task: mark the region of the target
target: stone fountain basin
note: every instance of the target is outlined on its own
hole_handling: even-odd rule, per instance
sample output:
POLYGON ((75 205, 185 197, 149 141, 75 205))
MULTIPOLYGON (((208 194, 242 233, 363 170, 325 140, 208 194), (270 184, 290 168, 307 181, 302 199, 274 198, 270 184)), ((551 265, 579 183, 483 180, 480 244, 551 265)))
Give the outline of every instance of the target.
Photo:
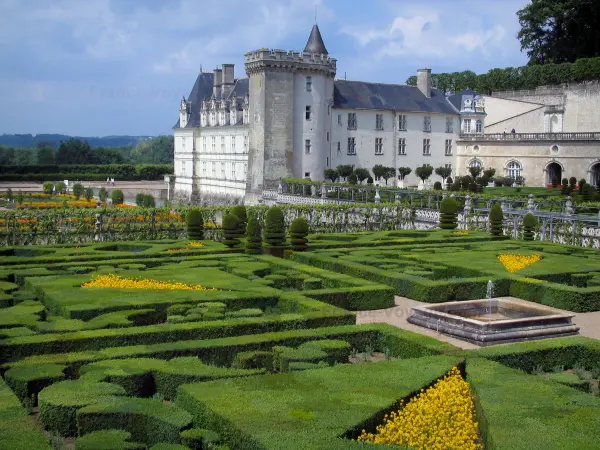
POLYGON ((573 335, 578 334, 579 328, 571 322, 574 314, 546 306, 511 297, 498 298, 452 302, 412 307, 413 314, 407 319, 409 323, 425 327, 481 346, 546 338, 573 335))

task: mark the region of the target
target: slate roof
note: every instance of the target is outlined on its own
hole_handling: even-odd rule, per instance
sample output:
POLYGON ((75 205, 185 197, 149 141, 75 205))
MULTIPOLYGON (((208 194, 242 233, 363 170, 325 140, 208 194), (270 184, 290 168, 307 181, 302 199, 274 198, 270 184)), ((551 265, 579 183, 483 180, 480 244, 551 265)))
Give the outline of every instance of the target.
MULTIPOLYGON (((199 74, 187 99, 188 103, 190 103, 191 113, 186 128, 198 127, 200 123, 200 108, 203 100, 208 100, 212 97, 214 73, 210 72, 206 73, 204 72, 199 74)), ((248 91, 249 87, 249 81, 247 77, 242 79, 236 79, 233 90, 227 98, 238 97, 244 97, 248 91)), ((177 122, 173 128, 179 128, 179 118, 177 122)), ((220 96, 217 100, 221 100, 220 96)))
POLYGON ((304 52, 308 53, 319 54, 323 54, 328 55, 328 53, 325 46, 319 29, 316 23, 313 27, 305 48, 304 52))
POLYGON ((427 98, 416 86, 385 84, 343 80, 334 80, 334 108, 388 110, 410 112, 426 112, 450 114, 458 114, 459 112, 438 89, 432 89, 431 97, 427 98))

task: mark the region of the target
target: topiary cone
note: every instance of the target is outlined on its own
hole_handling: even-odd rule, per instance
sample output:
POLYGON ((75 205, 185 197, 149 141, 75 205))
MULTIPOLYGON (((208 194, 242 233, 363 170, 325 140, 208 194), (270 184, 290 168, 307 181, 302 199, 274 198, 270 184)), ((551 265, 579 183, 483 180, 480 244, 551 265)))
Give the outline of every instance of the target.
POLYGON ((309 233, 309 225, 305 218, 300 217, 294 220, 290 226, 291 246, 294 251, 304 251, 308 248, 307 244, 308 242, 307 237, 309 233))
POLYGON ((204 221, 202 213, 199 209, 194 208, 194 209, 189 210, 186 216, 187 231, 188 235, 188 239, 193 240, 200 240, 204 239, 204 221))
POLYGON ((498 237, 503 235, 503 212, 499 204, 496 203, 491 207, 489 215, 490 227, 490 232, 493 237, 498 237))
POLYGON ((440 221, 439 225, 441 229, 456 229, 458 225, 457 217, 458 213, 458 205, 455 199, 451 197, 448 197, 441 201, 440 208, 440 221))
POLYGON ((260 224, 255 216, 251 215, 248 220, 246 231, 246 248, 245 253, 250 254, 262 254, 262 232, 260 224))
POLYGON ((263 238, 264 242, 269 246, 275 247, 278 246, 283 246, 285 243, 285 228, 283 212, 279 207, 273 205, 267 212, 265 220, 265 228, 263 238))
POLYGON ((523 235, 523 239, 527 241, 534 241, 535 229, 538 223, 536 218, 533 214, 529 213, 524 217, 523 222, 524 230, 523 235))
POLYGON ((235 215, 239 221, 239 237, 246 237, 246 230, 248 218, 247 213, 246 207, 243 205, 236 205, 230 212, 235 215))
POLYGON ((224 237, 223 243, 229 247, 232 248, 240 244, 240 240, 238 239, 239 233, 239 221, 236 215, 228 214, 223 217, 222 224, 223 231, 224 237))

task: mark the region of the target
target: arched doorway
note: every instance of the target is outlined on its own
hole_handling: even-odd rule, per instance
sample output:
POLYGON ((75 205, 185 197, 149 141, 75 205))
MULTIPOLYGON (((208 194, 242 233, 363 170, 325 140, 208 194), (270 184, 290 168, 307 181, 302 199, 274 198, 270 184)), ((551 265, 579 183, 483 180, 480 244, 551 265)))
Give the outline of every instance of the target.
POLYGON ((558 184, 560 184, 562 179, 562 168, 559 163, 553 162, 546 167, 547 176, 546 179, 546 184, 551 186, 553 178, 555 178, 558 180, 558 184))
POLYGON ((595 187, 600 183, 600 163, 595 163, 597 164, 592 165, 590 169, 590 184, 595 187))

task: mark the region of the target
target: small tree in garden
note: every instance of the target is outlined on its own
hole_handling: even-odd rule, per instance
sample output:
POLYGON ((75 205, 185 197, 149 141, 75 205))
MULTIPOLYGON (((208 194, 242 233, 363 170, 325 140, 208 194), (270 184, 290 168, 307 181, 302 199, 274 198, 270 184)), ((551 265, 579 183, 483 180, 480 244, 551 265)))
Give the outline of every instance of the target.
POLYGON ((483 169, 479 166, 470 166, 468 170, 471 175, 472 178, 475 179, 481 174, 482 170, 483 169))
POLYGON ((368 170, 363 168, 358 168, 354 170, 354 174, 356 177, 359 183, 361 183, 365 180, 370 176, 370 174, 368 170))
POLYGON ((336 182, 338 180, 339 176, 337 170, 333 169, 325 169, 324 172, 324 178, 332 182, 336 182))
POLYGON ((452 170, 450 167, 441 166, 435 169, 435 174, 441 177, 443 181, 449 177, 451 176, 452 170))
POLYGON ((77 183, 73 185, 73 195, 74 195, 76 199, 78 199, 83 195, 84 191, 84 187, 82 184, 78 183, 77 183))
POLYGON ((448 189, 453 183, 453 180, 450 176, 446 178, 445 183, 448 189))
POLYGON ((352 165, 338 165, 336 169, 340 177, 344 178, 345 179, 351 175, 353 171, 353 169, 352 165))
POLYGON ((432 175, 433 171, 433 167, 430 165, 424 165, 415 169, 415 173, 419 179, 420 178, 424 184, 426 180, 432 175))
POLYGON ((7 200, 12 202, 13 198, 13 192, 11 188, 8 188, 6 192, 6 196, 7 200))
POLYGON ((442 190, 442 186, 441 182, 437 181, 434 184, 433 189, 436 190, 442 190))
POLYGON ((17 204, 23 204, 24 200, 24 195, 22 191, 20 190, 17 192, 16 199, 17 204))
POLYGON ((93 189, 90 187, 86 188, 85 187, 83 194, 84 198, 89 202, 94 196, 93 189))
POLYGON ((348 178, 348 183, 352 185, 356 185, 358 182, 358 180, 355 173, 352 173, 348 178))
POLYGON ((231 248, 238 246, 240 244, 239 235, 239 230, 240 222, 237 216, 231 213, 223 216, 222 222, 222 226, 224 237, 223 244, 224 244, 231 248))
POLYGON ((533 214, 529 213, 524 216, 523 223, 524 230, 523 235, 523 239, 527 241, 533 241, 534 239, 535 229, 538 223, 536 218, 533 214))
POLYGON ((123 204, 124 200, 124 196, 122 191, 118 189, 111 191, 111 196, 112 202, 114 205, 123 204))
POLYGON ((230 213, 234 214, 238 218, 239 224, 239 237, 245 237, 248 218, 247 213, 246 207, 243 205, 235 205, 230 213))
POLYGON ((578 186, 580 191, 580 193, 583 187, 586 184, 586 180, 584 179, 580 179, 578 183, 578 186))
POLYGON ((408 167, 400 167, 396 170, 398 170, 398 178, 400 181, 404 181, 404 180, 412 171, 412 169, 408 167))
POLYGON ((379 165, 375 165, 372 169, 372 172, 375 179, 376 180, 382 179, 385 173, 386 175, 387 169, 387 168, 382 165, 378 164, 379 165))
POLYGON ((574 191, 576 188, 577 183, 577 179, 574 177, 570 177, 569 180, 569 185, 572 191, 574 191))
POLYGON ((43 185, 43 193, 49 195, 50 195, 53 193, 54 185, 52 182, 44 182, 43 185))
POLYGON ((551 180, 552 189, 553 188, 557 188, 558 184, 559 184, 559 180, 557 176, 553 176, 551 180))
POLYGON ((108 192, 105 187, 102 187, 99 189, 98 196, 101 202, 105 202, 107 200, 108 196, 108 192))
POLYGON ((496 172, 496 169, 492 168, 488 168, 483 171, 483 174, 487 176, 490 179, 492 179, 494 176, 496 172))
POLYGON ((381 176, 385 181, 387 187, 387 183, 390 178, 394 178, 395 177, 396 169, 393 167, 384 167, 384 170, 381 176))
POLYGON ((448 197, 441 201, 440 208, 440 221, 439 225, 441 229, 456 229, 458 225, 457 216, 458 218, 458 204, 456 200, 452 197, 448 197))
POLYGON ((186 220, 188 239, 193 240, 200 240, 204 239, 204 221, 202 213, 199 209, 194 208, 189 210, 186 216, 186 220))
POLYGON ((584 201, 588 202, 589 201, 593 201, 595 197, 595 191, 593 187, 589 184, 585 183, 581 189, 581 193, 584 201))
POLYGON ((491 208, 489 214, 490 228, 490 232, 493 237, 498 237, 503 235, 503 212, 500 205, 496 202, 491 208))
POLYGON ((373 185, 373 179, 370 175, 367 179, 367 185, 373 185))
POLYGON ((309 233, 309 225, 305 218, 299 217, 293 221, 290 227, 290 233, 292 250, 300 252, 304 251, 308 248, 307 243, 308 242, 307 237, 309 233))
POLYGON ((67 189, 66 184, 62 181, 61 181, 56 184, 56 191, 60 194, 65 194, 67 189))
POLYGON ((461 188, 464 189, 468 189, 470 184, 472 180, 470 176, 466 175, 461 177, 460 178, 461 188))
POLYGON ((262 253, 262 233, 260 224, 256 216, 252 214, 248 219, 246 231, 246 237, 247 235, 245 254, 258 254, 262 253))
POLYGON ((285 226, 283 212, 279 207, 273 206, 267 211, 265 221, 265 228, 263 236, 263 240, 269 247, 279 247, 285 245, 285 226))

